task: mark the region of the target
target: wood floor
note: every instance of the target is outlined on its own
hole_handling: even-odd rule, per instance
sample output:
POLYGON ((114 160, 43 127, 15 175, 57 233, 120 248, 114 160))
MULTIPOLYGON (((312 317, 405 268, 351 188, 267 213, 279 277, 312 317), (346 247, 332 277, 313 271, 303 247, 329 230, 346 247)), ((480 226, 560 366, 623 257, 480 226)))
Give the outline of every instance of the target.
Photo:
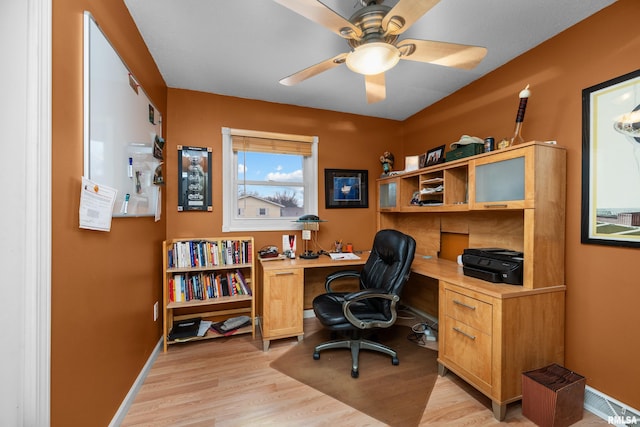
MULTIPOLYGON (((159 355, 123 421, 122 426, 249 426, 264 425, 289 426, 383 426, 379 421, 340 402, 269 367, 270 363, 296 344, 296 338, 273 341, 268 352, 262 352, 262 344, 258 333, 255 341, 249 335, 171 346, 168 352, 159 355)), ((493 417, 490 400, 470 387, 451 372, 438 378, 420 423, 421 426, 491 426, 503 424, 535 425, 522 415, 520 402, 509 405, 505 421, 501 424, 493 417)), ((607 426, 607 422, 585 410, 583 419, 574 426, 607 426)), ((315 318, 305 319, 305 333, 312 333, 320 327, 315 318)), ((345 381, 353 381, 346 366, 345 381)))

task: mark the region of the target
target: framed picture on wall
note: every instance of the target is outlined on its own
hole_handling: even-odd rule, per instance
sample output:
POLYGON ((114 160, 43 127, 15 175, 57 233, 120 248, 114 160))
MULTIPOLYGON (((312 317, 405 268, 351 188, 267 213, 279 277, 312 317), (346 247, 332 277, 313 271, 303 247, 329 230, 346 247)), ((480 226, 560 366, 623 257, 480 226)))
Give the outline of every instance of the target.
POLYGON ((368 208, 368 170, 325 169, 325 206, 327 209, 332 208, 368 208))
POLYGON ((186 146, 178 146, 178 211, 212 211, 212 179, 210 171, 210 166, 212 163, 212 152, 211 148, 194 147, 186 146))
POLYGON ((582 180, 581 243, 619 246, 640 247, 640 165, 640 69, 585 89, 582 93, 583 111, 582 180))

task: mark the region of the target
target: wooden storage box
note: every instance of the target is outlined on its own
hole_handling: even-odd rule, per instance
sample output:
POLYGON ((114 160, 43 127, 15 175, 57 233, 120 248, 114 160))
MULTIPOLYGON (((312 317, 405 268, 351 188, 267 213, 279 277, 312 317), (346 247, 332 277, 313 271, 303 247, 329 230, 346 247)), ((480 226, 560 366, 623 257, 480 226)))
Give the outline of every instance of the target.
POLYGON ((470 143, 472 144, 463 145, 459 146, 455 149, 445 153, 445 161, 451 161, 483 153, 484 151, 484 144, 476 143, 470 143))
POLYGON ((566 427, 582 419, 583 413, 585 385, 586 381, 584 377, 557 364, 553 364, 546 367, 522 373, 522 414, 541 427, 566 427))

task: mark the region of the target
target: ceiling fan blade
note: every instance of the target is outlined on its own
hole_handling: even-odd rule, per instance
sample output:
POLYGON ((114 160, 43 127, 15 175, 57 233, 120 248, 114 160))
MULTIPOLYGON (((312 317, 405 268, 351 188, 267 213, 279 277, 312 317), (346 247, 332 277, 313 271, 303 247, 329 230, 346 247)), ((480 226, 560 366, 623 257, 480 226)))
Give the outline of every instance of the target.
POLYGON ((280 80, 280 83, 287 86, 292 86, 316 75, 340 65, 345 62, 347 53, 343 53, 302 70, 287 77, 280 80))
POLYGON ((317 0, 274 0, 274 1, 306 18, 327 28, 343 38, 352 39, 357 39, 362 35, 362 31, 357 27, 337 13, 317 0))
POLYGON ((409 60, 465 69, 471 69, 477 66, 487 53, 487 49, 483 47, 465 45, 443 42, 422 40, 406 39, 397 43, 396 46, 401 52, 401 59, 409 60))
POLYGON ((381 26, 386 35, 390 34, 395 35, 401 34, 405 31, 414 23, 439 2, 439 0, 400 0, 385 16, 382 21, 381 26))
POLYGON ((376 75, 365 75, 365 85, 366 89, 367 101, 370 104, 378 102, 384 100, 386 97, 385 76, 384 72, 376 75))

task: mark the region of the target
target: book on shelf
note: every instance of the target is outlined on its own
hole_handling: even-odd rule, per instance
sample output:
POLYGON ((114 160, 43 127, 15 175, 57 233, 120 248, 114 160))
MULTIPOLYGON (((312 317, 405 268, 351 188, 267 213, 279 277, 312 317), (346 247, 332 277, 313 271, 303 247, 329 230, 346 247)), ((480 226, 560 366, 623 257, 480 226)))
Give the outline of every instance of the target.
POLYGON ((206 267, 212 267, 237 264, 248 264, 252 262, 253 252, 250 240, 190 240, 174 242, 168 250, 168 257, 167 257, 169 268, 183 268, 206 267))
POLYGON ((169 302, 183 302, 195 300, 205 300, 219 298, 225 296, 248 295, 252 295, 252 291, 243 274, 241 269, 235 269, 223 272, 205 272, 183 273, 175 273, 168 281, 168 290, 169 302))
POLYGON ((220 279, 222 291, 222 295, 224 296, 228 296, 230 295, 229 290, 229 285, 226 274, 220 274, 220 279))
POLYGON ((238 278, 238 280, 242 289, 243 289, 243 293, 246 295, 252 295, 252 292, 250 287, 247 283, 245 278, 241 270, 237 269, 235 272, 238 278))

